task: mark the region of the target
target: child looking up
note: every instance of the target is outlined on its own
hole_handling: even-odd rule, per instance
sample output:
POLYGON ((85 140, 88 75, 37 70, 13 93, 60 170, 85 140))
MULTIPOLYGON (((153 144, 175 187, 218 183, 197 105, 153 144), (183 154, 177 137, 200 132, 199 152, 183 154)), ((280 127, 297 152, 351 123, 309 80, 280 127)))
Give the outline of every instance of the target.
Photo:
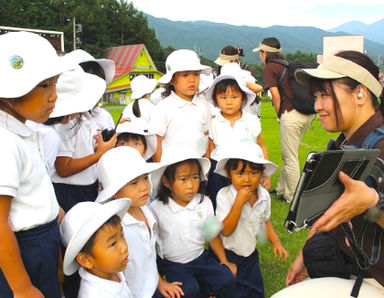
POLYGON ((66 248, 63 264, 63 269, 65 274, 70 275, 79 270, 81 278, 80 288, 78 298, 130 298, 132 297, 122 272, 126 267, 129 261, 128 256, 128 247, 124 237, 121 220, 132 202, 128 199, 124 199, 107 203, 103 205, 95 202, 81 202, 74 206, 65 216, 60 226, 60 230, 62 242, 66 248))
POLYGON ((58 57, 54 48, 47 40, 36 34, 24 32, 6 33, 0 36, 0 137, 2 141, 0 148, 0 232, 0 297, 46 297, 61 298, 58 277, 58 268, 60 236, 57 222, 59 213, 59 208, 49 176, 40 156, 38 144, 39 135, 25 125, 26 120, 42 123, 47 120, 54 109, 57 97, 56 90, 56 83, 60 74, 76 66, 62 57, 58 57))
POLYGON ((216 167, 215 172, 230 179, 231 185, 223 188, 218 192, 216 214, 223 223, 223 228, 221 235, 228 259, 237 265, 238 270, 235 286, 228 297, 264 297, 264 288, 260 269, 258 252, 256 248, 256 236, 265 224, 267 236, 272 243, 275 257, 279 254, 280 258, 285 255, 285 261, 288 257, 288 253, 281 244, 269 220, 270 214, 270 197, 268 192, 260 183, 261 177, 272 175, 276 171, 277 166, 263 157, 261 148, 257 145, 240 143, 229 149, 218 162, 216 167))
MULTIPOLYGON (((250 143, 259 144, 263 151, 264 156, 268 159, 268 154, 261 135, 261 123, 257 116, 244 111, 244 107, 248 106, 254 99, 256 95, 246 87, 246 83, 241 74, 241 70, 238 64, 234 63, 228 63, 223 66, 221 75, 216 78, 206 93, 207 100, 213 103, 213 105, 219 107, 221 111, 216 117, 211 120, 211 125, 209 131, 209 147, 207 156, 211 158, 212 165, 208 181, 207 191, 215 207, 216 203, 215 201, 217 192, 223 187, 227 185, 227 180, 219 175, 217 175, 213 172, 218 159, 220 159, 223 152, 238 143, 250 143)), ((262 182, 267 189, 270 187, 270 177, 265 177, 262 182)))
POLYGON ((162 251, 159 255, 158 263, 160 275, 165 275, 167 282, 180 281, 185 297, 197 297, 201 294, 210 296, 212 295, 226 297, 226 292, 233 284, 236 273, 236 266, 228 261, 220 237, 216 236, 209 243, 211 249, 220 261, 216 260, 211 251, 205 250, 205 241, 202 231, 203 225, 214 213, 211 201, 201 193, 201 180, 206 180, 206 175, 209 171, 210 163, 208 159, 200 157, 197 153, 187 147, 177 146, 166 149, 162 157, 162 163, 167 166, 151 175, 152 182, 158 191, 158 199, 149 204, 157 220, 159 228, 159 235, 162 251))
POLYGON ((157 270, 155 245, 156 239, 156 233, 155 229, 157 225, 153 215, 146 205, 148 200, 151 189, 148 175, 162 165, 155 163, 146 163, 145 161, 136 150, 128 146, 123 146, 109 150, 101 159, 97 165, 98 177, 102 185, 103 189, 95 201, 102 202, 110 199, 117 200, 129 197, 132 201, 131 207, 122 219, 122 224, 124 231, 124 235, 129 245, 130 262, 124 272, 128 284, 134 297, 147 298, 168 296, 172 297, 176 296, 179 297, 182 292, 178 282, 170 283, 165 282, 159 275, 157 270))
POLYGON ((201 65, 197 54, 191 50, 181 49, 173 52, 166 58, 166 66, 167 72, 163 77, 159 79, 160 83, 165 84, 164 99, 157 104, 152 123, 152 131, 156 133, 158 142, 156 152, 153 159, 158 162, 161 158, 162 152, 167 147, 173 145, 178 145, 189 146, 201 156, 205 154, 208 142, 208 129, 210 121, 210 111, 209 106, 203 95, 198 93, 200 78, 200 73, 207 74, 211 74, 211 69, 209 66, 201 65))
POLYGON ((147 130, 145 124, 139 119, 135 119, 134 121, 121 123, 117 126, 116 132, 117 136, 116 147, 123 146, 129 146, 137 149, 141 156, 146 160, 148 160, 152 157, 156 150, 157 143, 156 134, 152 133, 147 130))

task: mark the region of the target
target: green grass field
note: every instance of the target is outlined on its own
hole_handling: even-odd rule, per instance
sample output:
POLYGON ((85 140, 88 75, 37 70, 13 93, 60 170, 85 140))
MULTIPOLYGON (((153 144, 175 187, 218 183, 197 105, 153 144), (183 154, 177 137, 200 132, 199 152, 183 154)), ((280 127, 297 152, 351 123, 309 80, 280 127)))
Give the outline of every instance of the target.
MULTIPOLYGON (((307 235, 307 231, 303 231, 291 234, 287 232, 283 225, 289 208, 289 204, 277 201, 275 197, 271 195, 272 209, 271 222, 282 243, 290 254, 289 259, 285 262, 274 258, 271 244, 268 242, 263 245, 258 245, 258 249, 260 254, 260 261, 265 287, 265 291, 266 297, 270 297, 274 293, 283 288, 286 274, 290 264, 296 257, 307 235)), ((279 133, 279 126, 276 118, 275 113, 270 101, 263 101, 261 113, 262 133, 263 139, 268 151, 270 160, 277 164, 280 168, 282 164, 279 133)), ((301 168, 306 157, 310 151, 319 151, 324 150, 329 139, 338 135, 325 132, 317 118, 313 122, 311 127, 307 132, 300 145, 299 155, 301 168)), ((120 114, 122 109, 115 109, 110 111, 115 121, 116 121, 120 114)), ((272 177, 272 185, 271 189, 275 188, 279 175, 280 169, 272 177)))

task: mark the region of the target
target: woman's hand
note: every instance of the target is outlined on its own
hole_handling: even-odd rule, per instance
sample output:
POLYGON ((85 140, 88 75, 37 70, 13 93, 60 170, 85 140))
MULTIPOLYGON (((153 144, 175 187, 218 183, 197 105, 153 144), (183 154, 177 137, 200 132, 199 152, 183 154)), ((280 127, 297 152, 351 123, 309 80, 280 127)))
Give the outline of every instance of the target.
POLYGON ((296 259, 291 265, 288 271, 285 283, 286 287, 297 283, 303 281, 306 277, 308 275, 307 270, 304 264, 303 257, 301 251, 299 255, 296 259))
POLYGON ((351 179, 349 176, 340 171, 339 176, 340 181, 344 184, 345 188, 343 193, 319 219, 313 226, 311 230, 322 231, 330 231, 341 223, 346 222, 367 210, 374 200, 376 195, 374 190, 367 186, 364 182, 351 179))
POLYGON ((261 185, 267 190, 269 190, 271 186, 271 177, 269 176, 265 177, 264 176, 261 180, 261 185))
POLYGON ((44 295, 35 287, 31 284, 27 287, 17 291, 14 291, 14 297, 17 298, 44 298, 44 295))

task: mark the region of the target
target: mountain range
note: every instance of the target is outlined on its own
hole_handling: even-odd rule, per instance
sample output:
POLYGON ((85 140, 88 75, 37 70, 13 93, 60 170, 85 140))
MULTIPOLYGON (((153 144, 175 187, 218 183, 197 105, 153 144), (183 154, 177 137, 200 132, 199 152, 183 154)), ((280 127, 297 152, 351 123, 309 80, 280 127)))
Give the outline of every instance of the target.
MULTIPOLYGON (((221 23, 217 23, 206 21, 173 21, 163 18, 157 18, 147 14, 146 16, 150 27, 154 29, 157 37, 163 47, 186 48, 193 49, 197 51, 202 55, 212 60, 216 59, 220 50, 227 45, 238 46, 243 48, 245 55, 244 60, 248 63, 260 63, 259 57, 256 53, 252 53, 252 49, 256 47, 263 38, 274 36, 279 39, 283 49, 283 54, 295 52, 299 50, 306 53, 321 54, 323 50, 323 37, 354 34, 363 34, 361 33, 351 33, 351 30, 358 28, 363 31, 363 25, 353 27, 346 24, 328 31, 314 27, 292 26, 273 26, 265 28, 248 26, 237 26, 221 23)), ((364 37, 365 49, 368 55, 377 63, 379 59, 383 60, 384 54, 384 44, 364 37)), ((376 27, 384 26, 384 18, 376 27)), ((375 35, 374 27, 370 29, 371 35, 375 35)), ((383 35, 384 29, 380 29, 380 34, 383 35)))

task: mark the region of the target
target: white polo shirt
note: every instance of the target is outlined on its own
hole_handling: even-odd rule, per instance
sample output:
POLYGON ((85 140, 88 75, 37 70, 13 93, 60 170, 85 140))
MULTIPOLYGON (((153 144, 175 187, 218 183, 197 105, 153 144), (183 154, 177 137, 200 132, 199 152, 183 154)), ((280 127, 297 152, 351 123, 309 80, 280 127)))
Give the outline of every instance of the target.
POLYGON ((10 226, 14 232, 24 230, 28 230, 32 228, 49 222, 55 219, 58 215, 59 209, 54 190, 45 166, 41 158, 38 146, 38 134, 21 122, 12 116, 0 110, 0 137, 1 141, 0 152, 0 195, 10 196, 13 197, 10 211, 9 222, 10 226))
POLYGON ((140 207, 147 220, 150 230, 148 228, 144 222, 136 219, 128 213, 122 218, 122 224, 125 238, 127 242, 129 251, 129 261, 124 273, 126 279, 129 287, 134 298, 151 298, 156 290, 158 282, 158 274, 156 260, 156 253, 155 249, 156 237, 154 230, 156 223, 155 218, 147 206, 140 207))
MULTIPOLYGON (((94 153, 94 137, 97 133, 97 128, 89 113, 82 114, 80 127, 74 129, 73 127, 76 120, 71 121, 66 125, 60 124, 54 126, 59 135, 61 140, 60 147, 57 157, 63 156, 75 159, 85 157, 94 153)), ((95 182, 97 178, 96 169, 96 164, 94 164, 80 172, 68 177, 61 177, 55 172, 52 176, 52 181, 55 183, 61 183, 75 185, 89 185, 95 182)))
MULTIPOLYGON (((271 207, 269 192, 259 184, 258 191, 258 199, 252 207, 248 203, 244 204, 237 226, 233 233, 228 237, 221 235, 224 247, 228 250, 232 251, 238 255, 245 257, 249 256, 255 250, 257 242, 256 240, 256 236, 260 229, 270 217, 271 207)), ((222 222, 227 217, 235 201, 238 191, 237 193, 236 189, 231 185, 221 189, 218 193, 216 200, 217 204, 216 215, 222 222)))
POLYGON ((114 121, 110 113, 106 110, 105 109, 98 106, 97 106, 92 110, 91 115, 96 124, 98 130, 102 131, 103 130, 109 128, 114 128, 115 126, 114 121))
POLYGON ((120 279, 120 282, 113 281, 101 278, 88 272, 87 270, 82 267, 79 270, 79 274, 81 278, 80 286, 78 296, 78 298, 132 298, 131 293, 127 284, 123 273, 119 271, 118 275, 120 279))
MULTIPOLYGON (((155 105, 145 98, 140 98, 142 99, 136 99, 138 100, 141 117, 138 118, 141 119, 145 122, 144 123, 148 125, 146 128, 147 129, 149 125, 152 118, 152 116, 155 110, 155 105)), ((135 116, 133 112, 133 106, 134 102, 132 101, 127 105, 123 111, 123 113, 122 118, 127 120, 130 121, 135 121, 138 117, 135 116)))
POLYGON ((229 148, 233 147, 233 144, 239 142, 252 143, 257 144, 257 137, 261 131, 261 124, 259 119, 257 116, 243 111, 241 118, 236 121, 233 127, 231 126, 230 121, 224 118, 221 113, 218 113, 215 118, 212 119, 209 131, 209 138, 212 139, 215 145, 215 149, 211 153, 211 159, 218 160, 222 157, 223 152, 229 148))
POLYGON ((200 204, 201 194, 196 194, 185 208, 176 203, 170 198, 168 205, 158 200, 153 201, 149 206, 154 214, 158 224, 162 251, 164 258, 170 261, 180 263, 187 263, 197 258, 203 253, 204 249, 205 240, 201 231, 203 224, 209 216, 214 215, 213 207, 211 201, 205 196, 200 204))
POLYGON ((156 106, 156 110, 152 122, 151 120, 152 131, 163 138, 162 146, 163 152, 168 147, 174 145, 184 145, 194 149, 201 157, 205 154, 208 144, 208 131, 211 117, 208 103, 202 94, 195 94, 191 102, 184 100, 172 92, 169 96, 160 101, 156 106))

